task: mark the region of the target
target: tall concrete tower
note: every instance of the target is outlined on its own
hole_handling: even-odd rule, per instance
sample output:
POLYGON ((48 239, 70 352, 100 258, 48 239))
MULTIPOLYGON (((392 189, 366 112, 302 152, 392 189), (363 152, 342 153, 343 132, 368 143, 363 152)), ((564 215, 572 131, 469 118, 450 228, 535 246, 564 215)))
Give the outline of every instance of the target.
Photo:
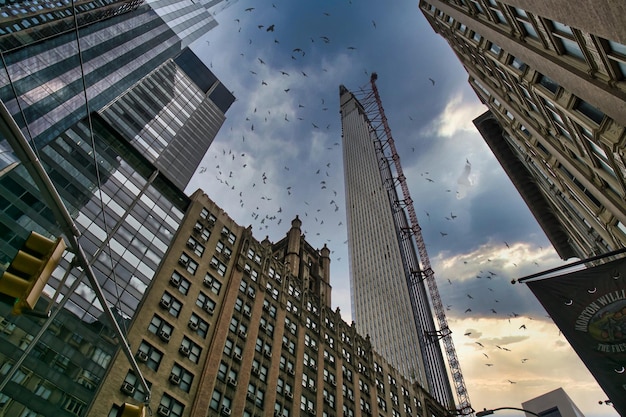
POLYGON ((424 282, 426 274, 422 273, 411 235, 406 233, 410 228, 404 211, 397 203, 401 201, 392 182, 396 183, 391 168, 392 162, 381 153, 382 143, 362 103, 344 87, 340 86, 340 96, 347 216, 352 304, 352 314, 360 334, 370 334, 373 347, 406 376, 418 382, 443 404, 450 407, 454 406, 452 392, 435 329, 432 310, 424 282))

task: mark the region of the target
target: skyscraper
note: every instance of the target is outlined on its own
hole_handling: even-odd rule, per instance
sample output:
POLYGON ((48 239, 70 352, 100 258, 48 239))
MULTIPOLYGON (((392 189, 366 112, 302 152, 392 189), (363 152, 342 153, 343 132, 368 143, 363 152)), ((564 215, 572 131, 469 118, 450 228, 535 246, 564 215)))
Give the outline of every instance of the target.
POLYGON ((390 169, 393 163, 383 149, 388 146, 378 134, 364 106, 353 94, 341 85, 340 95, 347 216, 348 240, 353 317, 360 333, 371 337, 373 347, 407 377, 416 381, 447 407, 454 408, 454 400, 443 357, 436 333, 432 309, 424 280, 428 271, 422 271, 407 216, 396 188, 398 181, 390 169))
POLYGON ((624 84, 626 73, 626 32, 623 25, 624 5, 620 3, 597 4, 581 1, 572 2, 560 0, 544 4, 527 0, 497 2, 485 0, 456 1, 422 0, 419 7, 435 31, 445 38, 469 74, 469 83, 489 111, 475 120, 476 125, 562 258, 578 257, 585 258, 620 248, 626 244, 626 127, 624 84))
MULTIPOLYGON (((77 31, 66 21, 37 26, 18 34, 29 41, 3 52, 3 68, 0 95, 35 149, 81 234, 80 240, 108 302, 112 306, 122 329, 130 322, 190 202, 182 190, 202 155, 188 158, 183 168, 178 160, 186 143, 198 152, 208 148, 234 98, 220 82, 191 52, 182 49, 183 39, 195 40, 202 31, 185 32, 184 24, 175 25, 177 33, 149 6, 129 3, 118 13, 98 14, 77 31), (63 29, 36 36, 38 30, 63 29)), ((32 340, 46 320, 23 316, 11 317, 6 304, 2 304, 0 372, 6 375, 28 347, 35 347, 0 394, 0 412, 10 415, 84 416, 119 345, 92 287, 82 282, 81 270, 72 263, 72 254, 68 252, 48 283, 37 309, 47 309, 50 297, 62 294, 66 306, 37 343, 32 340), (66 294, 73 282, 80 282, 74 294, 66 294)), ((0 258, 3 270, 31 229, 48 236, 63 234, 33 181, 2 136, 0 174, 0 258)), ((202 25, 207 31, 216 23, 207 11, 202 25)), ((190 3, 177 12, 179 18, 197 7, 190 3)), ((166 11, 173 12, 183 3, 169 5, 166 11)), ((58 11, 71 17, 72 7, 58 11)), ((52 19, 44 13, 36 19, 52 19)))

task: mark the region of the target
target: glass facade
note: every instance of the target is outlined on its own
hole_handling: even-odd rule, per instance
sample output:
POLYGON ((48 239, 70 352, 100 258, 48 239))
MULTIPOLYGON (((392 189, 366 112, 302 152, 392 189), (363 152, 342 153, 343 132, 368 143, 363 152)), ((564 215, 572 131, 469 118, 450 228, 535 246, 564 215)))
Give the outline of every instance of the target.
POLYGON ((131 144, 168 177, 179 188, 184 189, 225 119, 224 114, 235 98, 228 92, 230 100, 220 107, 212 99, 214 90, 224 87, 210 71, 189 49, 185 49, 178 57, 165 63, 103 109, 100 114, 125 137, 130 139, 131 144), (192 65, 185 65, 189 60, 193 62, 193 80, 187 72, 192 65))
MULTIPOLYGON (((190 200, 182 191, 190 174, 174 183, 168 178, 177 178, 182 170, 169 173, 166 159, 155 158, 142 143, 160 143, 163 158, 181 158, 180 152, 169 154, 170 149, 196 139, 184 129, 204 129, 203 145, 206 150, 225 118, 222 109, 171 61, 181 52, 184 42, 191 42, 216 24, 206 11, 203 19, 198 18, 191 33, 179 33, 186 25, 170 26, 151 5, 127 2, 114 5, 105 1, 76 5, 77 14, 85 8, 111 5, 111 9, 83 16, 86 24, 78 32, 64 29, 63 14, 72 14, 65 3, 55 3, 57 14, 41 15, 36 19, 58 18, 56 22, 21 21, 24 27, 13 27, 16 36, 0 33, 3 61, 0 70, 0 97, 33 147, 81 234, 79 241, 122 331, 126 331, 182 220, 190 200), (159 77, 159 67, 169 70, 168 98, 164 96, 146 107, 152 116, 136 117, 133 137, 114 120, 109 123, 103 110, 115 98, 139 96, 143 78, 159 77), (160 134, 150 137, 148 127, 173 109, 178 111, 177 117, 160 134)), ((73 255, 68 251, 48 282, 36 310, 43 311, 63 299, 66 303, 54 321, 10 314, 10 303, 0 302, 0 383, 18 360, 25 360, 0 393, 0 415, 73 417, 86 415, 119 347, 95 293, 79 267, 71 263, 73 255), (25 359, 22 355, 43 325, 50 325, 25 359), (75 292, 67 294, 73 283, 78 283, 75 292)), ((0 271, 4 271, 31 230, 47 236, 62 236, 62 231, 34 182, 5 139, 0 136, 0 271)), ((21 7, 32 12, 46 5, 34 2, 1 6, 0 13, 21 7)), ((192 174, 199 160, 184 160, 192 174)), ((168 2, 169 15, 176 14, 176 2, 168 2)), ((213 90, 225 88, 216 79, 213 90)), ((190 11, 181 7, 179 18, 190 11)))

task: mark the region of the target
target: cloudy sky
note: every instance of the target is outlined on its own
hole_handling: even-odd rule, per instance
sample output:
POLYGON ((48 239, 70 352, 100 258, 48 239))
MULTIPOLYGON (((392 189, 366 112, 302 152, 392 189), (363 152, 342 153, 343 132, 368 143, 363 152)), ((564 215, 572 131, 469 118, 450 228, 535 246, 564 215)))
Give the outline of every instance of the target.
POLYGON ((436 35, 418 9, 418 0, 397 0, 392 3, 369 0, 238 1, 216 14, 219 26, 192 47, 237 98, 227 114, 228 118, 187 190, 190 194, 200 187, 240 225, 252 225, 256 238, 277 241, 286 235, 293 217, 299 215, 308 241, 318 249, 326 245, 332 250, 331 275, 333 307, 339 307, 345 320, 351 322, 350 294, 338 90, 341 83, 354 92, 368 85, 371 72, 378 72, 378 87, 424 235, 473 407, 477 410, 507 406, 520 407, 522 402, 562 386, 587 416, 614 416, 615 410, 597 402, 607 398, 525 285, 511 285, 510 280, 563 264, 471 122, 485 110, 467 83, 467 75, 443 38, 436 35))

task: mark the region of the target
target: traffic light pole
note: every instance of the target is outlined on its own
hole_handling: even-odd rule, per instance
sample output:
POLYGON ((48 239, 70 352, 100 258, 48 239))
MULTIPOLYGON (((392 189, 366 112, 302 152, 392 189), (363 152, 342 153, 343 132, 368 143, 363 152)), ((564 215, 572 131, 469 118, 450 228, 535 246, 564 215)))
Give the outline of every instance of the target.
MULTIPOLYGON (((53 212, 68 241, 70 247, 77 258, 79 265, 83 267, 86 276, 113 328, 121 347, 146 394, 144 403, 148 404, 150 397, 150 389, 135 359, 124 335, 107 302, 106 298, 83 249, 78 239, 81 235, 66 207, 41 163, 11 115, 2 101, 0 99, 0 132, 7 140, 16 154, 31 176, 38 187, 49 207, 53 212)), ((7 375, 5 381, 11 380, 7 375)), ((43 329, 39 333, 43 334, 43 329)), ((69 298, 68 294, 65 298, 69 298)))

